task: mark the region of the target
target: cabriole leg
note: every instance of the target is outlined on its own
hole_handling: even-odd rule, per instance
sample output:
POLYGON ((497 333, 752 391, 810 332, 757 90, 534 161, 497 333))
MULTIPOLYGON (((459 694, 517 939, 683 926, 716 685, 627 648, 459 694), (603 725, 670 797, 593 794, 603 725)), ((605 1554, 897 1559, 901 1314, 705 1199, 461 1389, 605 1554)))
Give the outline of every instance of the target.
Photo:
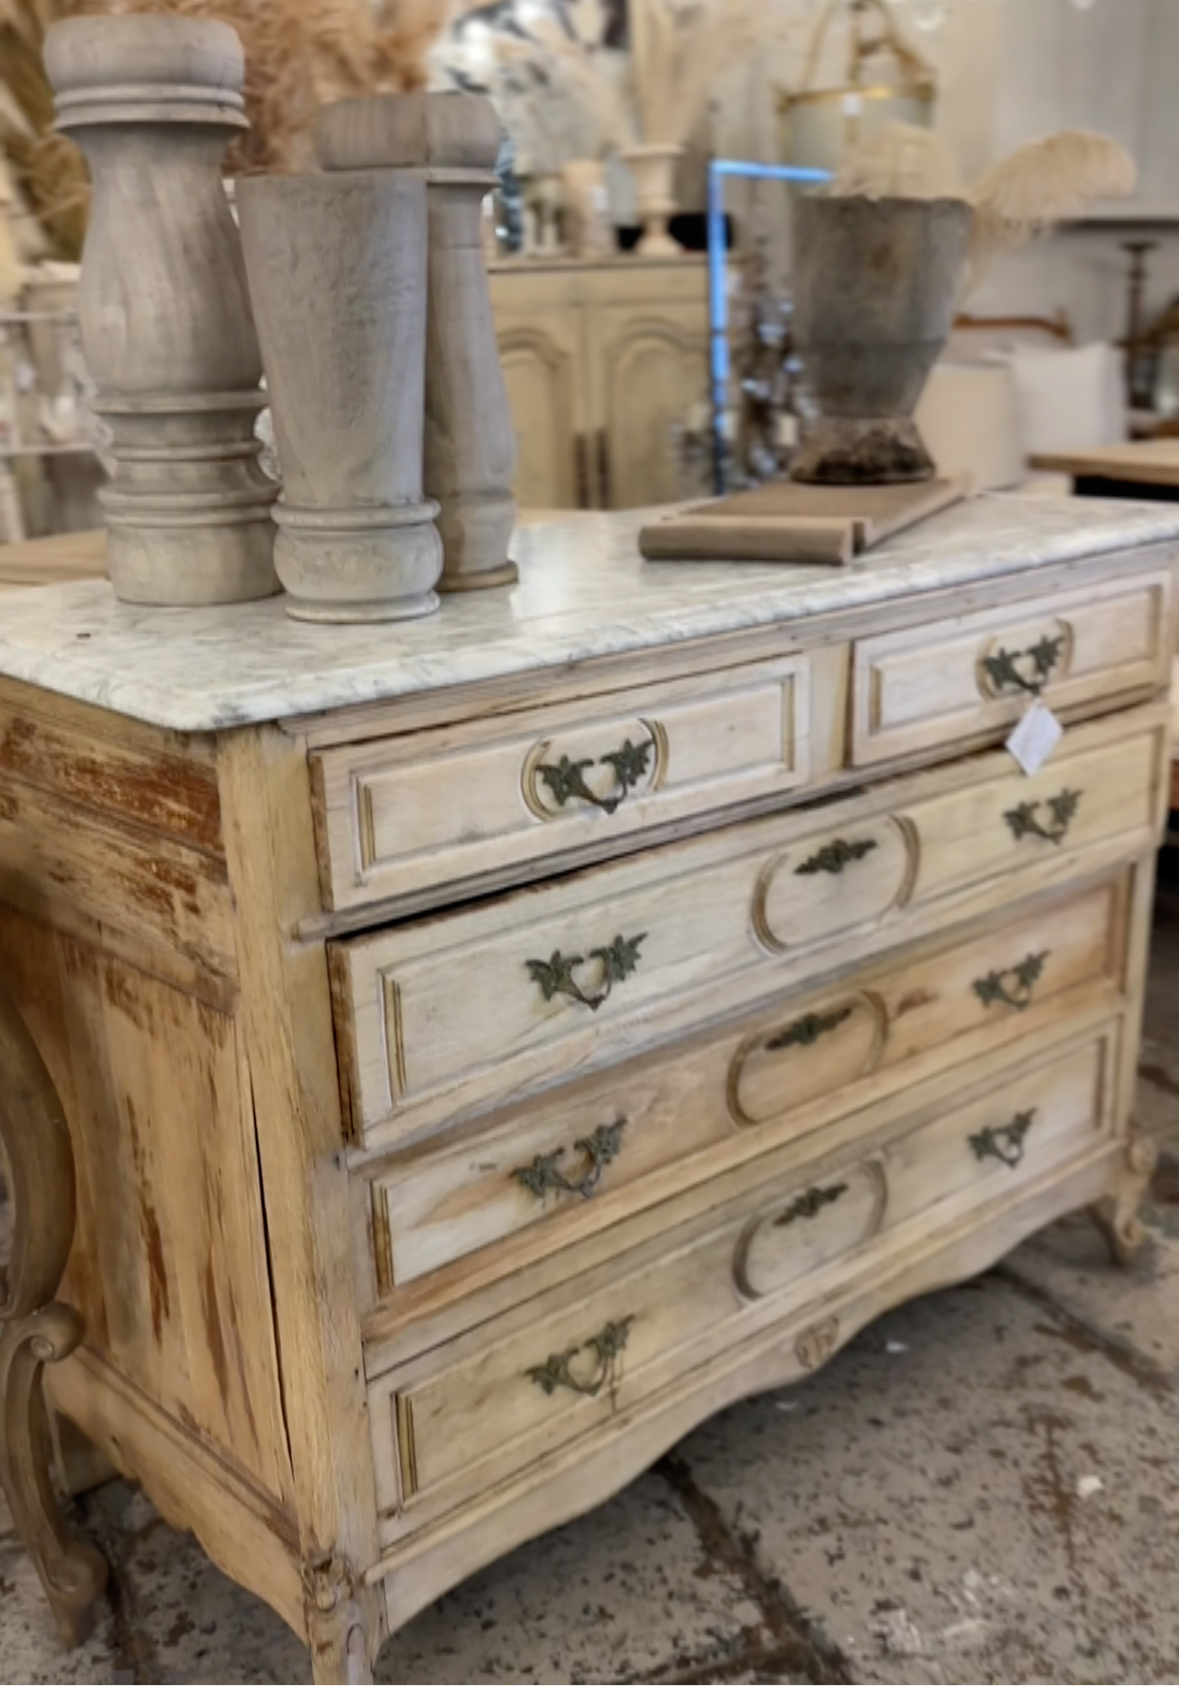
POLYGON ((1129 1265, 1145 1238, 1145 1232, 1138 1215, 1157 1161, 1157 1149, 1149 1138, 1135 1129, 1128 1137, 1120 1180, 1114 1191, 1089 1209, 1090 1215, 1107 1242, 1113 1261, 1120 1266, 1129 1265))
POLYGON ((304 1567, 304 1581, 307 1636, 311 1652, 313 1678, 317 1686, 371 1686, 376 1655, 384 1633, 378 1614, 379 1589, 361 1585, 346 1562, 337 1557, 326 1556, 304 1567))

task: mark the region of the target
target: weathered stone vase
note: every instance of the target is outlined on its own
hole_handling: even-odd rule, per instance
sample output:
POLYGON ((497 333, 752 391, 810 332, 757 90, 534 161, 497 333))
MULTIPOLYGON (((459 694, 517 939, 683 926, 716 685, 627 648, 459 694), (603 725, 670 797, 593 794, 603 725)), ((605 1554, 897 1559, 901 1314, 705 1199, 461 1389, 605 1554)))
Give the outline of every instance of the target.
POLYGON ((443 547, 434 521, 439 505, 422 497, 422 464, 426 337, 426 189, 420 176, 390 172, 243 177, 237 184, 237 207, 284 488, 276 509, 275 563, 294 618, 324 621, 394 620, 426 615, 436 608, 443 547))
POLYGON ((278 490, 259 468, 253 422, 267 400, 259 390, 261 364, 238 237, 221 183, 220 164, 229 137, 244 126, 242 49, 234 30, 219 22, 150 15, 77 17, 56 24, 47 35, 44 62, 56 96, 56 127, 78 142, 90 165, 94 193, 80 276, 79 311, 83 350, 97 393, 94 407, 108 433, 113 474, 101 497, 108 528, 108 568, 116 594, 127 601, 166 605, 227 603, 277 592, 270 509, 278 490))
POLYGON ((425 493, 441 505, 438 521, 445 557, 440 590, 457 591, 511 584, 519 577, 507 554, 517 511, 511 487, 516 465, 516 435, 499 358, 482 242, 482 202, 496 183, 494 168, 500 140, 498 119, 489 100, 473 95, 426 93, 341 101, 323 108, 318 122, 317 155, 325 169, 343 174, 368 169, 419 173, 426 183, 428 230, 428 292, 423 476, 425 493))
POLYGON ((936 472, 912 416, 930 372, 949 336, 968 252, 973 213, 966 201, 832 197, 801 198, 795 205, 793 334, 813 412, 789 471, 793 480, 830 484, 878 484, 925 480, 936 472))

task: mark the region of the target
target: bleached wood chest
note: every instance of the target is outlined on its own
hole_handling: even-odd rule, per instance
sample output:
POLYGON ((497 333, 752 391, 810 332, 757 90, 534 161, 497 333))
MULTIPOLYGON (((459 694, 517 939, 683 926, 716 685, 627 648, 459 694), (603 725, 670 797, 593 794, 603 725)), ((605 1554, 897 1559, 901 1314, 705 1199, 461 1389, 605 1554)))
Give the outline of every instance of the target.
MULTIPOLYGON (((802 1379, 887 1306, 984 1269, 1039 1225, 1087 1205, 1125 1256, 1151 1157, 1129 1122, 1154 871, 1168 797, 1175 515, 1160 507, 990 498, 946 515, 849 570, 641 565, 632 517, 588 516, 519 531, 520 587, 448 601, 439 617, 396 629, 300 627, 275 602, 226 611, 136 612, 93 581, 4 597, 0 654, 0 968, 13 1033, 0 1113, 18 1201, 30 1190, 68 1216, 68 1152, 38 1161, 27 1100, 65 1112, 76 1180, 76 1224, 58 1312, 36 1310, 54 1291, 45 1259, 8 1304, 8 1468, 28 1424, 32 1320, 57 1314, 63 1358, 44 1371, 53 1400, 225 1568, 309 1638, 318 1680, 365 1678, 380 1637, 483 1563, 605 1498, 705 1416, 745 1393, 802 1379), (1037 695, 1066 726, 1040 770, 1023 772, 1004 741, 1037 695)), ((26 1526, 68 1624, 100 1572, 26 1526)))

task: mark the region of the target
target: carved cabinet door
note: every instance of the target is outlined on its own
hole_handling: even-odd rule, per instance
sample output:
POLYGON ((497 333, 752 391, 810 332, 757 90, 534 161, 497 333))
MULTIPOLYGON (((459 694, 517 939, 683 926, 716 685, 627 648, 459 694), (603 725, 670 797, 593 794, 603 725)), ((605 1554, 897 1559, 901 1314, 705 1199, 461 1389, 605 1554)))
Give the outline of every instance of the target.
POLYGON ((602 430, 593 446, 601 507, 623 509, 673 501, 685 494, 675 432, 685 424, 693 406, 708 397, 708 344, 706 311, 694 303, 670 305, 607 305, 594 312, 590 363, 597 386, 594 407, 602 430))
POLYGON ((521 509, 564 509, 585 507, 588 501, 582 442, 584 408, 582 327, 583 311, 576 305, 568 309, 523 314, 496 312, 499 353, 517 437, 518 461, 514 492, 521 509))

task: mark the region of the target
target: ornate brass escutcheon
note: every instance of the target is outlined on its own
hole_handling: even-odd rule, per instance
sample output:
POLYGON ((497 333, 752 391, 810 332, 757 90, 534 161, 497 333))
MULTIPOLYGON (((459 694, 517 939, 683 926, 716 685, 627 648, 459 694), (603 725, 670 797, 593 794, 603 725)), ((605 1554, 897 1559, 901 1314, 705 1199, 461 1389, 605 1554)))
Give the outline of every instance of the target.
POLYGON ((600 1183, 604 1169, 616 1159, 621 1151, 623 1135, 627 1120, 620 1119, 612 1124, 598 1126, 591 1135, 573 1142, 574 1151, 585 1156, 585 1170, 581 1177, 574 1180, 564 1174, 558 1167, 566 1152, 563 1147, 547 1154, 536 1154, 530 1165, 513 1169, 509 1175, 536 1198, 543 1200, 550 1191, 572 1194, 587 1200, 592 1197, 600 1183))
POLYGON ((530 977, 540 988, 544 1002, 549 1002, 559 995, 585 1006, 594 1013, 607 1001, 615 984, 622 982, 637 970, 640 958, 640 946, 646 939, 647 932, 631 938, 616 936, 610 946, 591 950, 588 958, 580 955, 565 956, 557 949, 547 961, 529 959, 526 964, 530 977), (590 962, 596 962, 601 969, 597 988, 583 989, 575 977, 576 970, 590 962))
POLYGON ((1082 792, 1065 790, 1047 800, 1046 804, 1050 817, 1049 825, 1042 824, 1039 815, 1042 804, 1038 802, 1027 802, 1005 812, 1004 818, 1017 842, 1028 836, 1034 836, 1059 846, 1064 841, 1079 808, 1082 792))
POLYGON ((536 775, 543 783, 558 806, 563 808, 570 800, 579 800, 596 807, 608 814, 613 814, 649 773, 651 760, 656 747, 653 737, 636 744, 628 737, 619 749, 605 753, 596 761, 592 758, 574 760, 563 754, 557 763, 541 763, 536 766, 536 775), (599 794, 587 783, 586 772, 596 766, 611 768, 615 782, 615 791, 608 795, 599 794))
POLYGON ((985 1008, 1000 1002, 1022 1013, 1031 1005, 1034 987, 1042 975, 1050 950, 1035 954, 1030 954, 1016 966, 1003 971, 994 971, 973 982, 973 991, 985 1008), (1012 988, 1008 987, 1007 979, 1012 980, 1012 988))
POLYGON ((1010 1168, 1015 1169, 1023 1160, 1025 1149, 1025 1139, 1036 1117, 1035 1108, 1018 1114, 1008 1125, 1000 1127, 987 1127, 980 1132, 969 1137, 969 1144, 976 1158, 981 1162, 990 1157, 994 1157, 1010 1168))
POLYGON ((550 1355, 543 1365, 531 1367, 524 1373, 549 1397, 561 1387, 585 1397, 597 1397, 608 1379, 614 1378, 617 1360, 626 1347, 634 1317, 629 1316, 618 1321, 611 1321, 597 1334, 579 1346, 573 1346, 558 1354, 550 1355), (572 1364, 583 1353, 593 1354, 594 1367, 587 1379, 580 1379, 573 1374, 572 1364))
POLYGON ((794 1200, 774 1221, 774 1227, 780 1228, 787 1227, 797 1221, 813 1219, 848 1192, 849 1185, 844 1181, 825 1187, 812 1187, 794 1200))
POLYGON ((771 1038, 765 1045, 767 1052, 778 1052, 794 1047, 810 1047, 819 1041, 821 1037, 835 1030, 852 1016, 854 1007, 848 1006, 824 1014, 808 1013, 771 1038))
POLYGON ((1054 670, 1061 659, 1065 644, 1064 635, 1054 637, 1044 636, 1026 650, 1011 652, 1002 646, 997 653, 984 658, 981 665, 995 692, 1015 690, 1038 697, 1052 676, 1054 670))
POLYGON ((816 852, 795 869, 795 875, 810 876, 823 873, 834 875, 841 874, 847 866, 861 860, 878 847, 875 839, 861 839, 851 842, 841 839, 837 839, 816 852))

